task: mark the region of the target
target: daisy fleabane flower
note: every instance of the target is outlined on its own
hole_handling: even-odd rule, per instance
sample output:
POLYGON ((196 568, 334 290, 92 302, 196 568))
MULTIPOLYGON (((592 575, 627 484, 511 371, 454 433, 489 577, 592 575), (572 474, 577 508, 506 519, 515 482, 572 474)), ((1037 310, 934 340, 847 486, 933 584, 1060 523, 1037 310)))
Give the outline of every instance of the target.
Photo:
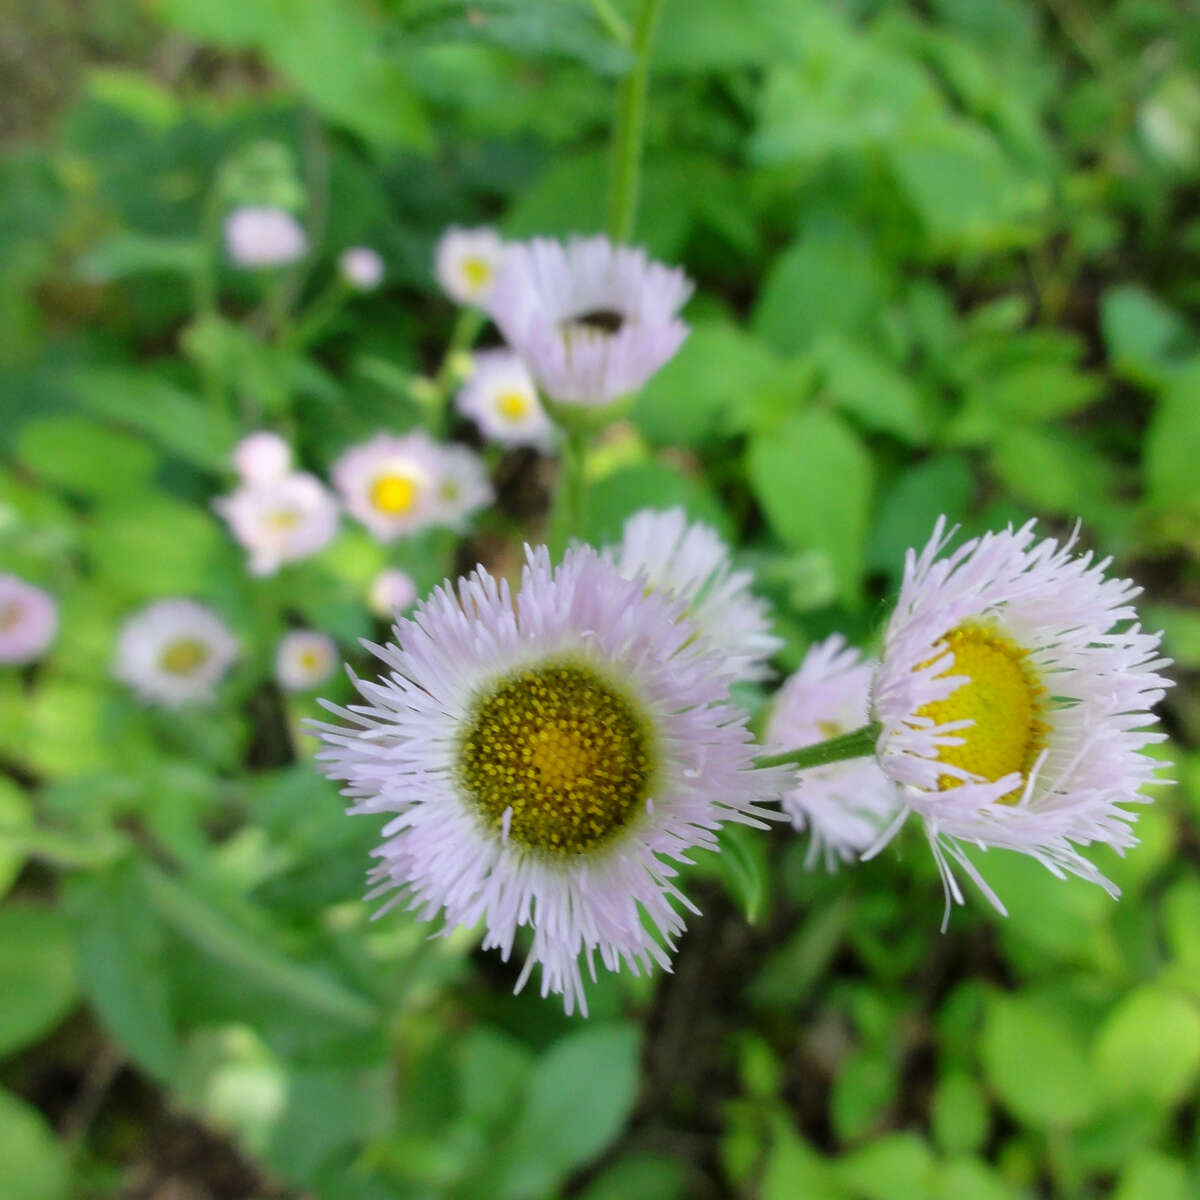
POLYGON ((682 271, 650 260, 642 249, 613 244, 604 235, 561 242, 543 238, 510 245, 486 308, 512 349, 524 360, 545 396, 558 405, 600 409, 633 396, 678 349, 689 331, 677 314, 692 292, 692 283, 682 271))
POLYGON ((338 658, 336 643, 326 634, 314 630, 296 629, 285 634, 278 644, 275 660, 275 677, 280 686, 286 690, 296 692, 310 690, 327 681, 336 667, 338 658))
POLYGON ((528 445, 545 450, 552 444, 554 427, 541 405, 533 379, 518 356, 507 350, 480 351, 473 356, 472 370, 457 397, 457 406, 464 415, 472 419, 487 438, 507 446, 528 445))
POLYGON ((249 551, 249 571, 258 576, 273 574, 284 564, 309 557, 325 547, 335 537, 339 522, 339 508, 331 492, 314 476, 300 471, 259 482, 244 484, 229 495, 213 501, 213 508, 226 520, 235 539, 249 551))
POLYGON ((451 226, 441 235, 435 248, 434 261, 435 275, 439 284, 448 297, 462 305, 482 305, 489 299, 507 247, 496 231, 489 227, 467 229, 451 226))
POLYGON ((451 443, 438 446, 435 500, 435 520, 458 531, 464 529, 470 517, 493 501, 495 494, 483 460, 476 452, 467 446, 451 443))
POLYGON ((626 578, 644 575, 650 587, 679 596, 687 605, 689 615, 704 635, 712 639, 727 656, 732 674, 740 681, 756 681, 771 677, 768 660, 784 643, 772 634, 768 604, 751 592, 752 573, 746 570, 732 571, 728 547, 712 527, 699 521, 690 522, 682 507, 663 511, 641 510, 625 522, 621 543, 604 551, 626 578))
POLYGON ((116 677, 130 686, 142 700, 169 708, 192 702, 209 703, 215 698, 215 689, 237 656, 238 642, 220 617, 209 607, 187 598, 172 598, 151 603, 127 618, 119 633, 113 670, 116 677))
POLYGON ((270 431, 262 430, 250 434, 241 439, 233 450, 232 457, 234 468, 244 482, 254 484, 265 483, 282 477, 291 470, 292 454, 289 444, 279 435, 270 431))
POLYGON ((413 534, 436 523, 439 519, 438 486, 442 471, 440 448, 427 434, 417 431, 400 436, 382 433, 344 452, 332 466, 331 477, 342 496, 346 507, 380 541, 389 541, 401 536, 413 534))
POLYGON ((771 814, 758 806, 778 795, 785 774, 752 768, 757 751, 742 713, 726 702, 729 663, 686 617, 681 603, 624 578, 589 547, 576 547, 553 569, 545 547, 530 551, 517 594, 480 567, 455 587, 445 583, 394 629, 395 644, 370 647, 387 670, 379 681, 354 680, 363 700, 350 708, 325 705, 343 724, 314 723, 326 746, 318 755, 328 776, 344 782, 351 813, 388 816, 368 898, 390 896, 385 908, 403 901, 426 921, 442 916, 446 928, 485 922, 484 948, 498 947, 507 961, 521 927, 529 927, 532 945, 516 989, 541 965, 541 993, 563 994, 566 1009, 586 1011, 583 970, 595 979, 597 957, 608 970, 668 968, 675 940, 685 927, 680 908, 694 910, 673 881, 692 847, 715 848, 717 830, 727 821, 756 825, 771 814))
MULTIPOLYGON (((822 857, 831 872, 842 861, 851 861, 870 848, 901 807, 899 788, 883 772, 873 757, 862 757, 804 770, 795 777, 795 785, 782 796, 782 806, 798 830, 810 833, 806 865, 810 870, 822 857)), ((797 749, 848 733, 867 724, 870 687, 876 665, 836 634, 810 647, 797 671, 786 680, 778 694, 766 733, 770 750, 797 749)))
POLYGON ((43 655, 52 642, 57 631, 59 618, 58 607, 53 598, 45 591, 10 573, 0 574, 0 664, 24 664, 32 662, 43 655))
POLYGON ((283 208, 246 206, 233 210, 226 219, 224 228, 226 248, 230 258, 237 266, 245 268, 269 268, 287 265, 303 257, 308 249, 307 236, 303 228, 294 216, 283 208))
POLYGON ((963 851, 966 844, 1020 850, 1062 877, 1072 872, 1118 895, 1118 889, 1078 849, 1099 841, 1120 853, 1137 842, 1130 828, 1136 814, 1121 805, 1149 802, 1138 790, 1155 779, 1157 763, 1141 751, 1166 735, 1145 730, 1156 721, 1151 711, 1171 682, 1160 673, 1170 662, 1159 655, 1160 635, 1142 632, 1132 601, 1142 590, 1127 580, 1105 578, 1110 561, 1075 552, 1076 533, 1061 545, 1053 538, 1035 540, 1034 523, 970 540, 949 553, 945 521, 941 518, 921 554, 909 552, 897 606, 887 625, 871 709, 881 729, 877 744, 880 767, 903 787, 904 806, 920 815, 946 888, 947 902, 963 900, 950 863, 957 863, 1002 914, 1004 907, 963 851))

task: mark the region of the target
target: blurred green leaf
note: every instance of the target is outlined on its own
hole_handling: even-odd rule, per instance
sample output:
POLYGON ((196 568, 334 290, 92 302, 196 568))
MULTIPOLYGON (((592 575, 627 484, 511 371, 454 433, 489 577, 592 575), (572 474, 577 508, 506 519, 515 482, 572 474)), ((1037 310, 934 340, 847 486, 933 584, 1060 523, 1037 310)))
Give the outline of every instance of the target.
POLYGON ((867 545, 866 562, 871 567, 897 577, 902 573, 906 551, 921 547, 928 541, 938 517, 944 515, 950 523, 958 523, 965 517, 975 486, 974 472, 966 457, 947 454, 924 460, 908 468, 884 491, 875 507, 876 513, 867 545))
POLYGON ((6 894, 19 874, 26 857, 22 842, 23 837, 33 826, 33 809, 24 791, 8 778, 0 778, 0 900, 6 894))
POLYGON ((1200 347, 1196 334, 1182 317, 1150 292, 1136 285, 1118 285, 1106 291, 1101 304, 1101 325, 1109 356, 1118 372, 1138 383, 1154 387, 1163 385, 1188 356, 1195 354, 1200 347))
POLYGON ((774 1133, 762 1177, 760 1194, 761 1200, 794 1200, 798 1197, 820 1197, 824 1200, 841 1200, 849 1194, 842 1186, 833 1166, 795 1132, 785 1118, 779 1117, 772 1122, 774 1133))
POLYGON ((0 909, 0 1059, 32 1042, 54 1028, 74 1005, 78 992, 75 965, 75 936, 67 918, 56 909, 24 905, 0 909))
POLYGON ((872 460, 855 434, 837 417, 820 411, 797 415, 780 430, 758 435, 750 443, 747 466, 751 485, 775 533, 791 547, 824 550, 833 562, 843 603, 855 608, 861 601, 861 571, 872 482, 872 460))
POLYGON ((909 1200, 917 1196, 933 1195, 935 1162, 928 1145, 917 1135, 910 1133, 895 1133, 876 1139, 840 1159, 838 1163, 839 1178, 852 1194, 865 1200, 909 1200))
POLYGON ((89 282, 105 283, 146 272, 159 272, 189 275, 195 273, 203 263, 206 252, 204 246, 197 240, 156 236, 129 231, 123 231, 112 235, 88 252, 79 262, 80 275, 89 282))
POLYGON ((1183 1161, 1161 1153, 1145 1152, 1129 1162, 1122 1172, 1112 1200, 1185 1200, 1196 1195, 1196 1181, 1183 1161))
POLYGON ((1144 1101, 1165 1105, 1175 1103, 1191 1090, 1200 1072, 1200 1012, 1195 1001, 1156 984, 1146 984, 1129 993, 1112 1011, 1097 1035, 1095 1054, 1097 1073, 1110 1099, 1124 1103, 1144 1101))
POLYGON ((731 823, 724 826, 718 834, 719 850, 716 856, 717 867, 731 896, 742 910, 747 920, 752 924, 756 923, 768 909, 771 896, 771 879, 768 863, 765 837, 760 833, 741 825, 731 823))
POLYGON ((864 344, 854 342, 836 333, 829 333, 819 341, 813 351, 822 373, 825 391, 836 406, 859 420, 869 429, 890 434, 906 442, 923 445, 928 439, 929 429, 920 394, 906 376, 864 344))
POLYGON ((887 1110, 896 1097, 899 1081, 895 1063, 884 1050, 868 1046, 847 1057, 842 1063, 834 1082, 830 1103, 831 1117, 839 1139, 845 1142, 857 1141, 870 1133, 879 1126, 887 1110))
POLYGON ((731 520, 704 481, 657 462, 647 462, 622 468, 596 482, 591 489, 585 519, 586 538, 594 545, 603 545, 619 540, 625 520, 642 508, 666 509, 679 505, 693 518, 714 526, 724 538, 731 536, 731 520))
POLYGON ((4 1165, 4 1200, 65 1200, 68 1194, 69 1172, 66 1156, 41 1114, 8 1091, 0 1090, 0 1160, 4 1165))
POLYGON ((623 1157, 606 1169, 579 1194, 580 1200, 677 1200, 684 1196, 687 1177, 684 1166, 673 1159, 654 1154, 639 1154, 623 1157))
POLYGON ((17 449, 25 465, 45 480, 58 485, 69 493, 105 497, 117 497, 137 493, 144 487, 157 462, 153 451, 140 441, 82 417, 74 416, 56 416, 27 424, 21 431, 17 449))
POLYGON ((1143 454, 1143 476, 1148 497, 1152 503, 1168 508, 1178 508, 1195 514, 1200 513, 1200 491, 1196 478, 1196 464, 1200 456, 1200 366, 1199 360, 1178 376, 1158 400, 1144 443, 1143 454))
POLYGON ((982 1088, 975 1078, 961 1071, 950 1071, 939 1079, 932 1101, 932 1122, 934 1138, 941 1149, 948 1153, 960 1153, 981 1150, 987 1138, 990 1122, 987 1100, 982 1088))

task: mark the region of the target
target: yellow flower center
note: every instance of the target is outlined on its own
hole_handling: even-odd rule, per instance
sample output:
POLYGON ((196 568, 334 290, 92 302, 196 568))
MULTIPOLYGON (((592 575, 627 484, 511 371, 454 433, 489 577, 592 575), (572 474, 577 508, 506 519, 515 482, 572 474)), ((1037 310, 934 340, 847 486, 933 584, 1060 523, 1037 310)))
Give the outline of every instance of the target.
POLYGON ((268 514, 264 519, 264 524, 272 530, 283 531, 293 528, 300 523, 301 514, 293 509, 280 509, 268 514))
POLYGON ((487 286, 493 275, 493 267, 489 261, 479 256, 468 256, 462 260, 461 269, 471 293, 477 293, 487 286))
POLYGON ((528 412, 530 407, 529 397, 525 393, 515 390, 511 390, 502 393, 497 397, 496 404, 497 409, 501 416, 508 420, 514 421, 522 419, 528 412))
POLYGON ((208 660, 210 652, 208 645, 199 639, 188 637, 183 637, 168 643, 161 652, 159 662, 162 669, 168 673, 180 676, 187 676, 192 674, 208 660))
POLYGON ((419 491, 418 483, 410 476, 393 472, 378 476, 372 483, 369 490, 369 498, 372 505, 380 511, 390 516, 404 515, 410 512, 417 502, 419 491))
POLYGON ((298 656, 298 663, 306 672, 315 673, 322 668, 323 664, 322 660, 322 656, 319 651, 313 649, 309 649, 301 652, 298 656))
MULTIPOLYGON (((954 654, 954 662, 942 675, 969 677, 948 698, 922 706, 917 713, 939 724, 970 719, 975 724, 953 732, 963 743, 939 747, 938 760, 993 782, 1016 771, 1027 776, 1045 745, 1046 726, 1042 719, 1044 691, 1028 662, 1028 652, 994 629, 969 624, 956 627, 939 643, 954 654)), ((945 774, 938 779, 941 791, 960 785, 961 780, 945 774)), ((1017 789, 1001 799, 1013 803, 1020 797, 1017 789)))
POLYGON ((458 772, 460 783, 492 829, 503 830, 507 821, 508 837, 522 846, 557 856, 589 851, 619 832, 647 800, 654 775, 650 730, 629 701, 589 666, 561 660, 522 670, 506 678, 478 701, 461 740, 458 772))

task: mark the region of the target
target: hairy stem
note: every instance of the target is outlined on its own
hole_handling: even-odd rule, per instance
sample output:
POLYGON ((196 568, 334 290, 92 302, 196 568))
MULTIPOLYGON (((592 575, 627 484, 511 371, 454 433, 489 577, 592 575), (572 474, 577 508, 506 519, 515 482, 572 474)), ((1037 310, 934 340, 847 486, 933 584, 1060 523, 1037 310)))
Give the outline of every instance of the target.
POLYGON ((828 740, 778 754, 760 756, 755 764, 759 768, 790 765, 802 769, 826 765, 854 758, 870 756, 875 753, 875 747, 881 728, 877 721, 828 740))

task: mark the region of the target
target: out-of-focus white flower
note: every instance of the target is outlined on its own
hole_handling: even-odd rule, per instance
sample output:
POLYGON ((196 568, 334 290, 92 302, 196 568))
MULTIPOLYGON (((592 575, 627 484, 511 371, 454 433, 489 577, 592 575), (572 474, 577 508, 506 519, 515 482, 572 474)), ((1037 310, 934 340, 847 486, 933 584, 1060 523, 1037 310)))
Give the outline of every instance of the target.
POLYGON ((375 576, 370 585, 368 593, 368 606, 375 615, 381 618, 391 620, 399 613, 409 608, 416 599, 416 586, 410 576, 398 569, 385 569, 375 576))
MULTIPOLYGON (((871 848, 901 807, 899 789, 882 771, 873 757, 851 759, 798 772, 794 787, 783 795, 782 804, 797 829, 810 831, 806 865, 811 869, 822 856, 829 870, 835 869, 839 860, 850 861, 871 848)), ((784 684, 777 696, 766 736, 771 751, 783 752, 822 742, 864 726, 869 718, 869 694, 876 663, 861 660, 860 653, 836 634, 810 647, 799 669, 784 684)))
POLYGON ((235 447, 232 455, 234 467, 243 481, 250 484, 260 484, 277 479, 287 474, 291 467, 292 455, 289 445, 280 435, 270 431, 257 431, 241 439, 235 447))
POLYGON ((229 257, 236 265, 247 268, 266 268, 287 265, 303 257, 307 251, 307 237, 301 225, 291 213, 281 208, 247 206, 236 209, 229 214, 225 222, 225 241, 229 257))
POLYGON ((338 660, 336 643, 327 634, 311 630, 293 630, 283 636, 278 645, 275 661, 276 682, 287 691, 309 691, 327 681, 333 673, 338 660))
POLYGON ((348 511, 366 526, 381 542, 413 534, 438 522, 440 518, 438 487, 442 473, 441 448, 423 432, 418 431, 401 436, 380 434, 344 452, 333 465, 331 475, 348 511))
POLYGON ((520 359, 509 350, 495 350, 475 353, 473 368, 457 397, 458 409, 474 421, 485 436, 504 445, 530 445, 545 449, 553 440, 553 426, 541 405, 532 377, 520 359))
POLYGON ((283 476, 241 486, 228 496, 214 500, 213 507, 227 522, 235 539, 249 551, 249 570, 256 575, 273 574, 282 564, 309 557, 324 548, 336 536, 339 520, 338 505, 331 492, 311 474, 295 472, 283 476))
POLYGON ((442 234, 435 249, 435 276, 446 295, 458 303, 466 305, 483 305, 490 295, 506 249, 498 233, 493 228, 483 227, 469 230, 451 226, 442 234))
POLYGON ((626 579, 644 575, 651 587, 681 597, 703 634, 711 639, 726 653, 732 673, 740 680, 761 680, 771 676, 767 661, 784 643, 770 632, 771 622, 767 603, 751 593, 752 573, 731 570, 728 547, 713 528, 701 522, 690 522, 682 507, 664 511, 642 510, 626 521, 621 542, 604 552, 626 579))
POLYGON ((23 664, 31 662, 42 656, 51 644, 57 631, 59 616, 57 604, 47 592, 10 573, 0 574, 0 664, 23 664))
POLYGON ((1074 553, 1075 535, 1062 546, 1052 538, 1035 541, 1033 524, 973 539, 948 554, 944 519, 919 555, 909 552, 897 607, 888 623, 873 695, 873 717, 882 726, 877 745, 880 767, 903 787, 904 803, 922 818, 950 900, 963 901, 949 863, 956 862, 1002 913, 1004 908, 964 852, 965 845, 1017 849, 1059 875, 1074 873, 1117 895, 1116 888, 1078 849, 1099 841, 1120 853, 1137 842, 1130 828, 1136 814, 1121 805, 1149 802, 1138 790, 1155 779, 1157 763, 1140 751, 1165 735, 1144 731, 1156 721, 1151 711, 1171 682, 1159 673, 1170 663, 1159 656, 1160 636, 1142 633, 1132 601, 1141 591, 1129 581, 1104 577, 1109 562, 1074 553))
POLYGON ((511 347, 526 363, 544 395, 557 405, 601 409, 634 395, 658 369, 674 355, 689 331, 677 314, 692 292, 692 284, 683 271, 649 260, 644 250, 612 244, 605 236, 557 241, 541 238, 510 245, 486 307, 511 347))
POLYGON ((238 648, 236 639, 218 615, 208 607, 190 599, 172 598, 149 604, 129 617, 120 629, 113 671, 116 677, 131 687, 143 701, 172 708, 190 702, 209 703, 214 699, 216 686, 236 659, 238 648))
POLYGON ((439 446, 436 492, 436 522, 457 529, 464 528, 469 518, 494 500, 494 491, 483 460, 476 452, 463 445, 451 443, 439 446))
POLYGON ((447 926, 485 924, 484 947, 498 947, 507 960, 521 926, 531 927, 531 950, 516 987, 541 963, 541 994, 562 993, 567 1010, 586 1009, 582 970, 595 976, 596 956, 609 970, 667 967, 689 903, 675 885, 676 866, 693 847, 716 848, 716 832, 726 820, 756 825, 786 776, 754 768, 756 749, 741 713, 727 703, 729 662, 686 616, 682 603, 647 588, 645 579, 625 580, 591 548, 572 548, 554 569, 544 548, 531 551, 517 595, 480 568, 454 588, 447 583, 395 627, 396 644, 372 647, 386 672, 378 681, 356 680, 362 700, 349 708, 325 705, 343 724, 316 723, 326 747, 318 756, 330 777, 345 782, 352 812, 388 816, 368 898, 389 895, 430 921, 441 914, 447 926))
POLYGON ((339 270, 344 279, 356 289, 362 291, 370 291, 378 287, 384 276, 384 264, 380 255, 374 250, 368 247, 353 247, 344 251, 339 259, 339 270))

